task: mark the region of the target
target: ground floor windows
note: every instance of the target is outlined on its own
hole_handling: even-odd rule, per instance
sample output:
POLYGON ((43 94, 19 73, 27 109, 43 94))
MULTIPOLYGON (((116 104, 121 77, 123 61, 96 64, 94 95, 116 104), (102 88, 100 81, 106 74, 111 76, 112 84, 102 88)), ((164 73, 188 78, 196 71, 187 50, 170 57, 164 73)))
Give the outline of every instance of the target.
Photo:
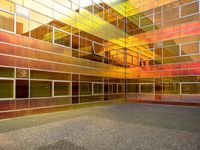
POLYGON ((180 92, 180 84, 178 83, 164 83, 163 86, 163 93, 166 94, 179 94, 180 92))
POLYGON ((184 83, 182 84, 181 85, 182 89, 181 93, 184 94, 200 94, 200 83, 184 83))
POLYGON ((12 80, 0 80, 0 98, 14 98, 14 88, 13 90, 14 85, 14 81, 12 80))
POLYGON ((152 84, 142 84, 141 83, 140 88, 141 93, 153 93, 154 91, 154 85, 152 84))
POLYGON ((127 84, 126 87, 126 92, 129 93, 139 93, 139 84, 127 84))
POLYGON ((70 95, 70 86, 71 88, 70 82, 54 82, 54 96, 63 96, 70 95))
POLYGON ((13 78, 14 76, 14 68, 8 68, 0 67, 0 77, 9 78, 13 78))
POLYGON ((80 95, 91 95, 92 93, 92 83, 80 83, 80 95))
POLYGON ((103 84, 101 83, 93 83, 93 94, 103 94, 103 84))
POLYGON ((30 97, 51 97, 52 95, 52 82, 50 81, 30 81, 30 97))
POLYGON ((15 90, 16 88, 16 92, 15 95, 16 93, 16 98, 28 98, 29 96, 29 81, 27 80, 16 80, 16 84, 15 82, 16 86, 15 90))

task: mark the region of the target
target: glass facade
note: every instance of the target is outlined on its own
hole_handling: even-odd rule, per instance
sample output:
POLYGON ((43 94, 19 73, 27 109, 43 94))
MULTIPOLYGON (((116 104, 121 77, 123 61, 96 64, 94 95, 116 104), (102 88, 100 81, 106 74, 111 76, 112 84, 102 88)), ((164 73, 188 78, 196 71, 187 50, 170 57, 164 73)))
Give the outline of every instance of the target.
POLYGON ((121 99, 132 100, 166 101, 196 103, 200 103, 200 5, 199 0, 0 0, 0 111, 4 111, 16 109, 27 109, 37 107, 42 107, 64 105, 89 102, 121 99))

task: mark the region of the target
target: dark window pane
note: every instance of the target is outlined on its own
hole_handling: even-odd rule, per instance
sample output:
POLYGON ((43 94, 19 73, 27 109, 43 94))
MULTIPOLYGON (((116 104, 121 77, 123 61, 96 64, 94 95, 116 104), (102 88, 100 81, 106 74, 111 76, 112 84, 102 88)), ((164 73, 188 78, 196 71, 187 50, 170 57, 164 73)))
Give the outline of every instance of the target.
POLYGON ((124 88, 123 84, 118 84, 118 93, 124 93, 124 88))
POLYGON ((92 83, 80 83, 80 95, 91 95, 92 93, 92 83))
POLYGON ((200 83, 192 83, 188 84, 182 84, 181 88, 182 86, 182 94, 200 94, 200 83))
POLYGON ((70 83, 68 82, 54 82, 54 94, 55 96, 70 95, 70 83))
POLYGON ((78 103, 79 102, 79 98, 77 97, 72 97, 72 104, 78 103))
POLYGON ((52 95, 52 82, 50 81, 31 81, 30 90, 30 96, 33 97, 51 97, 52 95))
POLYGON ((72 95, 79 95, 79 82, 72 82, 72 95))
POLYGON ((16 80, 16 98, 27 98, 28 97, 29 85, 29 84, 28 80, 16 80))
POLYGON ((13 98, 13 80, 0 80, 0 98, 13 98))
POLYGON ((93 86, 93 94, 102 94, 103 92, 103 84, 99 83, 94 83, 93 86))
POLYGON ((166 94, 179 94, 180 92, 180 87, 179 83, 167 83, 163 84, 163 93, 166 94))
POLYGON ((109 93, 117 93, 117 84, 110 84, 109 87, 109 93))
POLYGON ((127 93, 138 93, 139 91, 139 84, 128 84, 126 85, 127 91, 127 93))
POLYGON ((153 84, 141 84, 141 93, 153 93, 154 89, 152 88, 154 88, 153 84))

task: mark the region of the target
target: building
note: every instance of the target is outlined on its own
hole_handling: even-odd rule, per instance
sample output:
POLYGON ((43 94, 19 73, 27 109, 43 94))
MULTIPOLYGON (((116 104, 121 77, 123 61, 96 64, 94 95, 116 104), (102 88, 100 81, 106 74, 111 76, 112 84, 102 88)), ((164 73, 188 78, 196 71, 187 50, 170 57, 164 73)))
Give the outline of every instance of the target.
POLYGON ((0 118, 10 117, 14 117, 27 114, 32 114, 51 111, 58 108, 79 103, 88 103, 97 101, 120 100, 167 103, 200 105, 200 41, 200 7, 199 0, 72 0, 0 0, 0 118))

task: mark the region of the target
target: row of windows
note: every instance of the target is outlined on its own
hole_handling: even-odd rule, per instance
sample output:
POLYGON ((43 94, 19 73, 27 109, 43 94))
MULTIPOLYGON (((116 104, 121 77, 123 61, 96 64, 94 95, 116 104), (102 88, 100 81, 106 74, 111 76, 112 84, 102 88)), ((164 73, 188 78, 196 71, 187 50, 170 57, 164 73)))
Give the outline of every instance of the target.
MULTIPOLYGON (((71 9, 71 10, 81 14, 82 9, 86 10, 94 15, 94 14, 101 18, 102 19, 109 22, 115 26, 119 28, 124 29, 124 23, 123 16, 106 4, 101 1, 96 1, 86 0, 75 3, 73 2, 75 1, 63 1, 57 0, 53 2, 52 0, 48 1, 48 4, 44 2, 34 0, 38 3, 46 6, 62 13, 67 12, 67 9, 71 9), (62 11, 65 10, 64 12, 62 11)), ((86 17, 88 16, 83 16, 86 17)))
POLYGON ((52 72, 36 70, 31 70, 22 68, 18 68, 14 69, 15 68, 0 67, 0 78, 8 78, 27 79, 31 79, 38 80, 36 79, 43 80, 59 80, 72 81, 77 82, 75 81, 88 82, 97 82, 114 83, 118 83, 120 84, 124 83, 125 80, 120 78, 108 77, 99 76, 95 76, 80 74, 82 75, 76 74, 66 73, 56 72, 52 72))
MULTIPOLYGON (((27 18, 31 17, 31 19, 41 23, 44 24, 48 24, 52 18, 56 19, 67 24, 69 24, 68 26, 69 28, 72 24, 74 27, 74 23, 71 22, 77 22, 77 24, 81 24, 80 27, 86 28, 90 28, 90 30, 93 30, 93 27, 96 26, 98 27, 102 25, 101 22, 103 20, 96 18, 98 19, 93 19, 90 17, 92 14, 87 15, 85 11, 82 13, 75 15, 75 14, 74 10, 70 10, 69 8, 65 6, 65 2, 61 1, 47 1, 49 2, 32 0, 28 1, 23 1, 25 2, 21 3, 18 0, 17 3, 21 4, 15 6, 12 2, 6 7, 10 7, 11 4, 14 10, 12 11, 10 9, 6 9, 5 5, 5 0, 1 3, 3 6, 0 5, 0 7, 9 11, 14 12, 18 15, 23 16, 27 18), (26 7, 19 6, 22 5, 26 7), (52 3, 52 4, 49 3, 53 2, 52 3), (50 5, 50 6, 47 5, 51 4, 50 5), (87 21, 84 20, 87 19, 87 21), (27 7, 29 8, 24 8, 27 7)), ((119 15, 116 11, 112 9, 108 6, 110 10, 108 13, 104 13, 109 17, 107 21, 108 21, 113 24, 119 28, 124 28, 124 19, 114 18, 116 14, 119 15), (113 11, 115 12, 113 15, 113 11)), ((118 32, 115 28, 116 32, 113 33, 116 35, 118 34, 118 32)), ((80 10, 81 9, 77 8, 76 12, 79 12, 80 10)), ((114 37, 113 34, 109 33, 110 35, 114 37)), ((103 32, 99 30, 98 32, 103 32)), ((123 18, 122 16, 119 18, 123 18)), ((113 28, 112 26, 111 24, 111 28, 113 28)), ((98 12, 95 13, 99 14, 98 12)), ((95 16, 94 13, 93 16, 95 16)))
POLYGON ((166 10, 171 9, 178 6, 186 4, 192 2, 197 1, 199 0, 176 0, 168 1, 158 0, 157 2, 153 1, 149 1, 145 0, 141 1, 142 0, 133 0, 135 1, 131 3, 135 6, 133 9, 127 10, 127 12, 131 11, 129 12, 136 11, 139 7, 142 10, 146 10, 147 15, 152 13, 152 11, 159 12, 160 12, 162 8, 162 10, 166 10))
POLYGON ((165 83, 157 85, 151 84, 128 84, 126 85, 127 91, 127 93, 149 93, 166 94, 200 94, 200 83, 198 82, 194 83, 165 83))
MULTIPOLYGON (((195 43, 184 44, 180 45, 172 46, 161 48, 149 50, 143 51, 141 51, 135 59, 132 59, 132 63, 130 60, 128 60, 128 64, 129 63, 137 64, 136 60, 137 61, 139 62, 138 65, 142 66, 151 65, 155 65, 165 63, 163 64, 170 63, 175 63, 173 59, 171 61, 170 58, 176 58, 177 60, 177 62, 184 61, 191 61, 195 59, 192 59, 192 58, 192 54, 193 56, 198 55, 199 55, 200 51, 200 43, 198 42, 193 42, 195 43), (184 58, 184 56, 191 56, 188 58, 184 58), (182 60, 179 59, 183 58, 182 59, 182 60)), ((198 61, 198 56, 197 59, 198 61)), ((131 58, 127 58, 129 59, 131 58)))
MULTIPOLYGON (((103 56, 106 57, 105 59, 111 59, 121 63, 125 62, 123 58, 122 58, 124 54, 122 52, 122 54, 117 50, 111 51, 112 47, 116 47, 115 49, 120 47, 111 43, 92 35, 82 31, 81 30, 80 34, 78 29, 72 28, 72 31, 70 26, 57 21, 48 22, 49 25, 45 25, 29 19, 24 17, 20 16, 17 15, 15 19, 14 14, 1 10, 0 11, 0 29, 11 31, 21 35, 30 37, 48 42, 53 43, 72 48, 73 50, 72 56, 95 61, 103 62, 103 56), (106 47, 102 44, 105 44, 109 46, 106 46, 106 47), (78 51, 74 51, 76 50, 80 50, 80 52, 78 51), (16 23, 16 29, 15 26, 15 21, 16 23)), ((44 18, 42 18, 42 20, 47 20, 44 18)), ((112 61, 110 61, 107 63, 112 63, 112 61)), ((107 61, 105 60, 105 64, 107 61)), ((38 17, 33 17, 36 18, 38 17)))
POLYGON ((199 7, 199 2, 195 1, 197 2, 186 3, 188 4, 181 5, 177 7, 162 11, 158 12, 154 12, 153 9, 145 12, 142 12, 138 14, 128 17, 127 28, 128 34, 129 32, 132 36, 133 33, 136 34, 141 32, 138 30, 144 29, 146 32, 146 30, 150 31, 151 30, 155 30, 161 27, 161 26, 165 27, 170 26, 177 24, 180 24, 186 21, 186 22, 198 19, 199 7), (164 24, 160 25, 158 25, 162 23, 164 24), (134 24, 136 25, 131 25, 134 24), (187 16, 187 20, 186 18, 187 16), (181 20, 182 18, 182 22, 181 20))
POLYGON ((67 96, 90 95, 95 95, 113 93, 123 93, 124 91, 123 83, 124 81, 123 79, 113 78, 105 78, 98 76, 93 76, 73 74, 64 73, 50 72, 17 68, 16 69, 12 68, 0 67, 0 98, 14 98, 45 97, 52 97, 67 96))
POLYGON ((91 95, 101 95, 105 93, 106 94, 111 93, 109 94, 116 93, 123 93, 124 91, 123 87, 125 87, 121 84, 112 84, 104 86, 103 83, 93 82, 90 83, 86 82, 82 82, 78 83, 78 82, 57 81, 37 80, 29 80, 15 79, 17 80, 11 79, 0 79, 0 98, 22 98, 27 98, 32 97, 30 98, 41 97, 57 97, 64 96, 91 95))
POLYGON ((146 78, 134 79, 136 78, 132 79, 127 79, 127 82, 128 84, 131 83, 137 84, 142 83, 157 83, 161 84, 162 82, 165 83, 183 82, 185 83, 186 82, 200 82, 200 76, 177 76, 173 77, 169 77, 155 78, 146 78))
MULTIPOLYGON (((70 83, 68 82, 53 82, 53 87, 51 81, 32 81, 31 79, 30 84, 30 97, 49 97, 54 95, 55 96, 59 96, 70 95, 70 83), (54 90, 52 91, 52 86, 54 90)), ((13 98, 14 96, 14 80, 0 80, 0 98, 13 98)), ((16 80, 15 83, 15 97, 18 98, 28 98, 29 96, 29 80, 16 80)))
MULTIPOLYGON (((53 28, 49 26, 43 25, 37 22, 33 21, 28 21, 30 20, 20 16, 16 16, 16 33, 19 34, 26 36, 29 36, 36 39, 42 40, 47 42, 59 44, 64 46, 71 47, 74 49, 79 49, 83 51, 93 53, 94 50, 96 54, 104 55, 104 49, 102 44, 94 42, 84 38, 80 38, 79 36, 73 35, 69 32, 64 31, 57 28, 53 28)), ((14 32, 14 14, 11 14, 7 12, 1 11, 0 12, 0 29, 8 30, 9 31, 14 32)))

